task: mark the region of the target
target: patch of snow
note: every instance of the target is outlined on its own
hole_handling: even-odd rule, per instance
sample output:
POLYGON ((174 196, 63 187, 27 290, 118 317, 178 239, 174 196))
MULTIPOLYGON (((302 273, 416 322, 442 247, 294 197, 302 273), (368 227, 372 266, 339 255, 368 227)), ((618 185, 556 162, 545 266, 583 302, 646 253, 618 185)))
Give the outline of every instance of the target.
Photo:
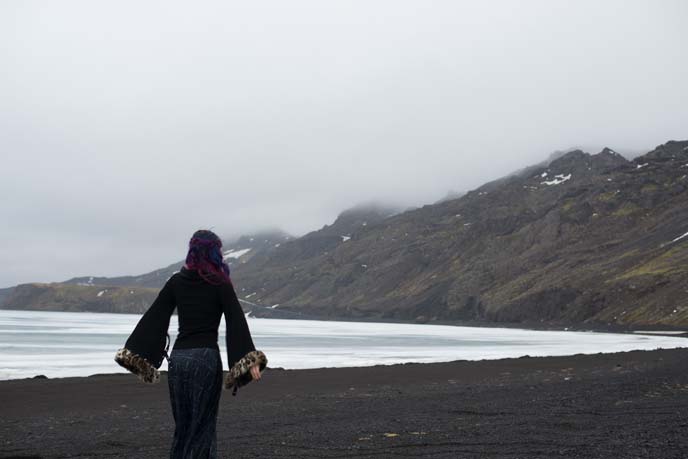
POLYGON ((642 164, 637 165, 637 167, 635 168, 640 169, 648 165, 650 163, 646 163, 642 164))
POLYGON ((362 226, 367 226, 367 222, 365 220, 363 223, 362 221, 362 226))
POLYGON ((129 293, 132 294, 135 292, 132 290, 131 289, 129 293))
POLYGON ((569 173, 568 175, 561 174, 557 174, 553 180, 540 182, 542 184, 548 185, 549 186, 554 185, 558 185, 567 181, 571 179, 572 175, 572 174, 569 173))
POLYGON ((252 241, 250 242, 254 241, 254 238, 250 238, 249 241, 252 241))
POLYGON ((366 268, 369 266, 366 264, 361 264, 361 267, 366 268))
POLYGON ((269 307, 273 309, 274 309, 278 307, 279 305, 280 304, 275 304, 269 307))
POLYGON ((247 299, 257 294, 255 293, 257 292, 254 292, 250 294, 244 297, 247 299))
POLYGON ((611 178, 607 178, 607 181, 610 182, 613 180, 611 178))
POLYGON ((686 233, 676 238, 669 243, 673 243, 678 241, 686 237, 688 237, 688 232, 686 232, 686 233))
POLYGON ((547 172, 543 172, 541 175, 542 178, 546 177, 548 174, 547 172))
POLYGON ((234 250, 226 251, 224 254, 223 259, 226 260, 230 258, 235 258, 237 259, 249 252, 252 248, 248 248, 246 249, 234 250))
POLYGON ((350 236, 346 236, 342 235, 343 236, 339 236, 342 238, 342 242, 345 242, 351 239, 351 237, 350 236))
POLYGON ((468 226, 472 224, 470 223, 464 223, 464 226, 468 226))
POLYGON ((278 243, 274 245, 274 247, 278 247, 282 244, 278 243))
POLYGON ((93 278, 94 277, 90 276, 87 282, 78 282, 77 285, 82 286, 93 286, 93 278))
POLYGON ((103 290, 99 292, 98 292, 97 296, 100 297, 106 292, 107 292, 107 290, 103 290))

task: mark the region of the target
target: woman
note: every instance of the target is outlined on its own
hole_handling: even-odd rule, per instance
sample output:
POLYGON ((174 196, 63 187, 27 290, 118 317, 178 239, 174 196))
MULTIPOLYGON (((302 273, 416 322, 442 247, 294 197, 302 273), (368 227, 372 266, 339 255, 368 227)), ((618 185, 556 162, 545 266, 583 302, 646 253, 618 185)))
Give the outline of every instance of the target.
POLYGON ((145 382, 159 382, 159 368, 166 353, 165 346, 170 317, 176 306, 178 312, 179 332, 168 362, 168 383, 175 427, 170 459, 217 458, 216 437, 216 421, 222 385, 222 363, 217 341, 220 318, 224 314, 227 328, 226 337, 229 371, 224 383, 225 388, 234 387, 233 396, 239 386, 261 378, 261 372, 267 364, 266 355, 255 349, 246 320, 229 277, 229 268, 223 260, 221 239, 210 230, 198 230, 191 238, 185 264, 180 271, 169 278, 156 299, 143 316, 123 348, 119 350, 115 358, 118 363, 136 374, 145 382))

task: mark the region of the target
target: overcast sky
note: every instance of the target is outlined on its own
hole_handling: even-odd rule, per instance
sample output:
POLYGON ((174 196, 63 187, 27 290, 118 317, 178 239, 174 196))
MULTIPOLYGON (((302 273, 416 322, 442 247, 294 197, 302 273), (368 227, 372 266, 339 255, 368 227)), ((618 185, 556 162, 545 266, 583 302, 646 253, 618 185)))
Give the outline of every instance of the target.
POLYGON ((9 1, 0 2, 0 264, 0 288, 20 283, 59 281, 78 275, 140 274, 183 258, 188 237, 196 228, 211 227, 221 234, 239 234, 275 225, 297 236, 331 223, 342 209, 373 199, 407 206, 431 203, 452 190, 466 190, 547 157, 551 151, 579 145, 628 151, 647 150, 670 139, 688 139, 688 1, 373 1, 285 1, 263 2, 192 1, 9 1))

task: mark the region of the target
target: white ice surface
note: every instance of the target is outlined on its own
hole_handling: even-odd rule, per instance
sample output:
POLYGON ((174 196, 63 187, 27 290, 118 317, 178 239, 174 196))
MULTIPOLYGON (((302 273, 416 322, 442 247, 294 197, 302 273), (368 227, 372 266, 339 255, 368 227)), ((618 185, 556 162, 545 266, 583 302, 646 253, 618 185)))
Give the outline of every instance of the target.
MULTIPOLYGON (((495 359, 527 355, 537 356, 626 351, 630 350, 685 347, 688 342, 685 338, 676 337, 560 331, 537 331, 514 329, 461 327, 434 325, 263 319, 250 317, 248 321, 256 347, 267 353, 270 367, 297 368, 342 367, 413 362, 495 359)), ((49 377, 84 376, 99 373, 125 372, 113 360, 115 352, 122 347, 141 316, 127 314, 50 312, 0 310, 0 379, 20 378, 43 374, 49 377)), ((172 316, 169 330, 174 343, 178 327, 177 316, 172 316)), ((221 322, 219 343, 225 364, 224 334, 225 325, 221 322)), ((160 369, 168 369, 166 360, 160 369)))

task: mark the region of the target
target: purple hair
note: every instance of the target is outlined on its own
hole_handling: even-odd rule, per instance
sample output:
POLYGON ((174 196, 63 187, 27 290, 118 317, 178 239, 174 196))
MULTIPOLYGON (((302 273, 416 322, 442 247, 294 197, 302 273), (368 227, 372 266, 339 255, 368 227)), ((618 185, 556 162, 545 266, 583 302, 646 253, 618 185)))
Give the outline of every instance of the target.
POLYGON ((220 239, 216 234, 209 230, 198 230, 193 235, 189 242, 189 248, 186 259, 186 267, 191 270, 196 270, 201 277, 208 283, 216 285, 224 283, 231 283, 229 266, 224 262, 222 252, 222 243, 220 239))

